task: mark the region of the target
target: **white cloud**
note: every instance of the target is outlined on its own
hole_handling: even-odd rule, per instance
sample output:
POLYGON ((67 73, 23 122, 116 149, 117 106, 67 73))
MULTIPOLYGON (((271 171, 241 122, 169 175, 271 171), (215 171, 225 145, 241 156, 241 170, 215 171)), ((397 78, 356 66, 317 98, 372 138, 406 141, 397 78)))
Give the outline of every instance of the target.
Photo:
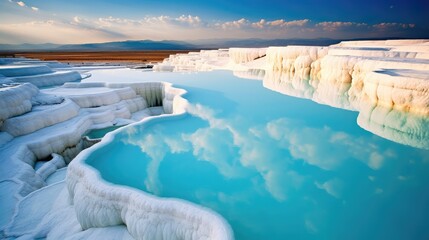
POLYGON ((380 169, 382 167, 384 160, 384 156, 377 152, 373 152, 369 155, 369 159, 368 166, 372 168, 373 169, 380 169))
POLYGON ((256 28, 260 28, 260 29, 264 28, 265 24, 266 26, 266 21, 265 19, 261 19, 260 21, 252 23, 252 27, 256 28))
POLYGON ((285 21, 284 19, 280 19, 271 21, 268 21, 264 19, 262 19, 256 22, 251 22, 245 18, 241 18, 241 19, 233 21, 230 21, 218 23, 215 25, 225 30, 230 29, 241 29, 247 27, 251 27, 256 29, 273 28, 283 28, 298 27, 302 27, 306 25, 311 21, 308 19, 289 21, 285 21))
POLYGON ((119 35, 115 32, 111 32, 103 30, 104 29, 89 28, 85 26, 72 24, 70 23, 57 21, 50 19, 51 20, 39 21, 35 21, 17 24, 0 24, 0 33, 6 33, 12 38, 2 40, 6 42, 18 42, 26 43, 24 42, 41 43, 51 42, 62 43, 75 43, 80 41, 85 42, 102 42, 107 39, 112 40, 116 39, 117 40, 127 38, 123 35, 119 35))
POLYGON ((307 19, 302 20, 288 21, 284 21, 283 19, 279 19, 281 20, 278 20, 267 22, 267 25, 273 26, 284 27, 302 27, 309 23, 311 21, 307 19))
POLYGON ((282 19, 278 20, 268 22, 269 25, 274 26, 281 26, 286 22, 282 19))
POLYGON ((191 115, 206 121, 209 126, 197 129, 190 133, 173 135, 155 131, 143 135, 135 134, 127 138, 127 142, 139 146, 150 157, 151 161, 145 182, 148 188, 155 192, 162 189, 157 175, 150 172, 157 172, 160 163, 167 152, 192 154, 196 159, 210 163, 224 178, 244 178, 248 176, 254 176, 255 180, 252 187, 270 195, 279 202, 286 201, 291 194, 304 186, 308 186, 305 181, 310 180, 311 186, 324 190, 328 194, 336 198, 341 198, 344 188, 342 180, 335 178, 327 181, 318 179, 313 176, 303 176, 295 167, 304 163, 311 165, 314 171, 334 171, 349 161, 359 161, 367 166, 371 170, 377 170, 383 167, 384 156, 395 157, 396 153, 393 149, 384 148, 380 145, 367 143, 374 140, 366 136, 358 137, 326 127, 309 127, 300 122, 284 118, 277 119, 260 125, 253 126, 245 119, 227 119, 219 117, 220 113, 200 104, 190 104, 187 110, 191 115))
POLYGON ((189 24, 192 25, 197 25, 201 23, 201 21, 200 17, 196 16, 192 16, 190 15, 186 16, 184 15, 179 16, 181 17, 175 18, 176 21, 189 24))
POLYGON ((415 27, 415 24, 411 24, 397 23, 381 23, 373 25, 373 27, 379 30, 385 30, 395 28, 400 28, 404 29, 413 28, 415 27))
MULTIPOLYGON (((146 17, 136 22, 141 23, 158 24, 163 23, 161 24, 166 24, 170 22, 171 18, 169 16, 161 15, 162 16, 154 17, 146 17)), ((118 19, 120 20, 116 20, 116 22, 132 22, 135 20, 122 20, 118 19)))
POLYGON ((17 1, 19 2, 16 2, 19 6, 24 7, 27 5, 23 2, 21 1, 17 1))
MULTIPOLYGON (((259 127, 243 128, 244 124, 217 118, 214 111, 200 105, 191 107, 191 113, 209 122, 210 127, 198 130, 193 136, 184 139, 193 143, 194 155, 201 159, 208 160, 217 166, 221 173, 227 176, 234 170, 231 163, 225 164, 228 160, 228 149, 239 148, 239 162, 244 168, 257 170, 263 178, 266 189, 275 198, 279 201, 286 200, 290 188, 299 188, 304 178, 287 167, 295 161, 303 161, 322 170, 333 170, 351 159, 357 160, 367 165, 370 169, 377 170, 383 166, 384 155, 391 150, 381 149, 375 145, 368 145, 368 139, 363 137, 355 137, 344 132, 336 131, 326 127, 322 128, 309 128, 299 123, 284 118, 275 120, 267 123, 266 127, 259 127), (327 139, 322 142, 318 139, 327 139), (289 187, 284 187, 286 182, 289 187), (278 158, 284 158, 280 162, 278 158), (289 153, 293 157, 288 157, 289 153), (214 134, 218 132, 223 134, 214 134), (320 136, 315 138, 312 136, 320 136)), ((338 199, 341 195, 342 182, 337 179, 322 183, 315 182, 316 186, 338 199)))
MULTIPOLYGON (((52 34, 52 30, 46 28, 47 24, 37 24, 37 28, 30 28, 31 22, 11 24, 0 24, 0 30, 3 36, 0 41, 13 43, 28 42, 38 43, 43 42, 71 43, 98 42, 147 39, 158 40, 180 40, 222 38, 303 38, 325 37, 332 38, 374 37, 391 32, 400 34, 414 28, 415 24, 383 23, 372 25, 368 25, 364 23, 342 22, 329 22, 313 23, 308 19, 287 21, 283 19, 268 20, 264 19, 253 22, 243 18, 232 21, 206 21, 199 16, 189 15, 182 15, 175 17, 162 15, 146 17, 139 19, 117 18, 112 16, 93 19, 86 18, 79 16, 72 17, 69 21, 55 18, 56 26, 61 27, 60 31, 66 34, 52 34), (42 36, 41 32, 49 33, 42 36)), ((38 11, 38 7, 27 7, 24 2, 14 2, 34 11, 38 11)))
MULTIPOLYGON (((164 138, 164 140, 166 144, 170 149, 171 152, 174 153, 180 153, 188 151, 190 149, 190 145, 186 142, 179 138, 178 139, 174 138, 164 138)), ((182 137, 183 139, 183 136, 182 137)))
POLYGON ((8 2, 12 3, 16 3, 18 6, 30 9, 34 11, 39 11, 39 8, 34 6, 28 6, 25 2, 21 1, 8 0, 8 2))
POLYGON ((355 28, 364 27, 368 26, 368 25, 364 23, 346 22, 342 22, 336 21, 338 22, 322 22, 315 25, 317 27, 321 27, 323 30, 332 32, 334 31, 338 31, 339 29, 346 28, 354 27, 355 28))
POLYGON ((279 28, 279 29, 283 28, 285 29, 295 27, 305 27, 311 21, 308 19, 299 20, 289 21, 285 21, 284 19, 280 19, 271 21, 266 21, 265 19, 261 19, 261 20, 257 22, 251 23, 251 26, 254 28, 260 29, 269 28, 279 28))
POLYGON ((237 155, 236 151, 237 151, 231 143, 233 142, 233 136, 229 131, 216 128, 204 128, 198 130, 192 134, 182 136, 183 142, 188 142, 192 144, 193 154, 199 160, 211 162, 216 167, 222 175, 228 178, 244 177, 245 172, 244 168, 240 167, 239 159, 230 157, 237 155), (223 142, 218 140, 223 139, 223 142))
POLYGON ((315 182, 315 184, 318 188, 323 190, 330 195, 336 198, 340 198, 341 196, 342 191, 343 187, 343 183, 341 180, 337 179, 333 179, 323 183, 315 182))
POLYGON ((249 24, 249 21, 247 19, 243 18, 241 18, 241 19, 233 21, 229 21, 221 23, 218 23, 217 26, 221 27, 223 29, 239 29, 249 24))
POLYGON ((73 22, 77 23, 81 23, 81 19, 77 16, 76 15, 73 19, 73 22))
POLYGON ((313 128, 303 127, 298 130, 294 127, 298 124, 286 119, 278 119, 267 124, 267 132, 272 138, 278 141, 284 146, 288 148, 292 156, 297 159, 301 159, 307 163, 325 170, 332 170, 336 168, 351 157, 360 161, 372 169, 376 170, 380 169, 383 165, 385 153, 392 150, 383 150, 373 145, 367 145, 368 140, 364 138, 356 138, 343 132, 334 131, 329 128, 313 128), (318 139, 326 139, 326 141, 321 141, 318 139), (318 138, 311 137, 318 136, 318 138))
POLYGON ((94 22, 97 24, 97 22, 100 26, 107 27, 113 26, 115 24, 119 24, 126 25, 130 24, 134 25, 138 25, 142 27, 148 27, 157 25, 162 24, 169 24, 173 25, 178 24, 184 24, 190 26, 196 26, 203 22, 199 16, 186 15, 182 15, 178 17, 174 18, 168 16, 162 15, 155 17, 147 17, 138 20, 121 18, 115 18, 111 16, 104 18, 98 18, 98 21, 94 22))

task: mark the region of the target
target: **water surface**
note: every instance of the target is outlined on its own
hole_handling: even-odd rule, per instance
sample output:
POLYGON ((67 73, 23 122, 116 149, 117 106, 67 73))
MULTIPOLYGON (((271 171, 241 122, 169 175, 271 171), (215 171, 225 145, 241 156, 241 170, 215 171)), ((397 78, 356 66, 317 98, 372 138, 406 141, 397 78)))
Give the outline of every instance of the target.
MULTIPOLYGON (((114 137, 114 141, 95 151, 85 162, 96 168, 107 181, 140 189, 162 197, 181 198, 210 208, 222 215, 231 224, 236 239, 427 239, 429 235, 429 155, 427 150, 400 144, 370 133, 357 125, 358 112, 349 111, 318 104, 312 101, 289 96, 264 88, 262 82, 238 78, 227 72, 220 71, 189 74, 143 72, 126 70, 116 70, 115 74, 128 81, 167 81, 188 91, 184 97, 190 101, 189 114, 154 120, 132 127, 125 127, 114 137)), ((113 77, 109 71, 94 71, 92 82, 113 77)))
POLYGON ((93 129, 87 132, 85 135, 86 136, 91 139, 98 139, 103 138, 106 134, 119 128, 124 126, 112 126, 108 127, 99 129, 93 129))

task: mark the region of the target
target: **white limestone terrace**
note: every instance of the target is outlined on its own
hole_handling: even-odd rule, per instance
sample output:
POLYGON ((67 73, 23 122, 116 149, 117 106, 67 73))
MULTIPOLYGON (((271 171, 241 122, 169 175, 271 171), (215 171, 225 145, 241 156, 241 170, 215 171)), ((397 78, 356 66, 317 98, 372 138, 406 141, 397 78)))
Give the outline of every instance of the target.
MULTIPOLYGON (((114 186, 103 180, 96 171, 82 161, 97 145, 81 152, 86 147, 82 137, 87 130, 134 123, 152 116, 151 108, 162 108, 161 113, 173 113, 177 117, 184 113, 187 102, 180 96, 185 92, 166 83, 138 83, 128 84, 106 83, 78 83, 59 72, 80 70, 26 59, 0 60, 0 85, 0 234, 0 238, 16 238, 31 239, 38 238, 65 239, 99 238, 106 239, 154 239, 162 237, 176 239, 232 239, 233 235, 228 224, 221 217, 207 209, 183 201, 162 199, 130 188, 114 186), (55 79, 41 80, 43 76, 56 75, 55 79), (40 89, 34 85, 41 87, 49 85, 49 89, 40 89)), ((240 48, 213 50, 174 55, 153 68, 158 71, 206 71, 216 69, 235 70, 234 75, 261 80, 265 87, 293 96, 308 98, 321 103, 350 110, 359 111, 358 123, 361 127, 391 140, 422 148, 429 149, 428 110, 429 40, 397 40, 393 41, 376 41, 344 42, 329 47, 305 46, 272 47, 260 49, 240 48)), ((98 146, 112 141, 113 133, 107 135, 98 146)))
POLYGON ((179 54, 171 55, 160 64, 154 65, 153 70, 158 71, 206 71, 214 69, 223 68, 227 65, 230 61, 229 49, 220 49, 218 50, 202 50, 199 52, 192 52, 185 54, 179 54))
POLYGON ((5 77, 0 83, 5 81, 12 82, 32 83, 34 85, 38 87, 49 87, 57 85, 61 85, 66 82, 75 81, 79 81, 82 79, 82 75, 78 72, 73 70, 70 66, 54 61, 48 61, 46 62, 35 59, 17 58, 0 58, 0 75, 5 77))
POLYGON ((191 58, 187 60, 185 55, 181 55, 179 62, 174 55, 162 62, 159 67, 155 66, 156 70, 162 70, 164 65, 168 65, 174 71, 183 71, 182 65, 189 64, 194 71, 202 71, 218 69, 233 70, 235 76, 251 79, 261 80, 264 87, 289 95, 303 98, 307 98, 319 103, 335 107, 359 112, 358 123, 361 127, 367 130, 390 140, 420 148, 429 149, 429 129, 428 125, 429 107, 429 40, 388 40, 384 41, 347 41, 327 47, 305 46, 272 47, 260 49, 236 48, 229 50, 229 61, 226 60, 224 49, 216 66, 204 61, 205 57, 197 58, 198 53, 193 53, 191 58))
MULTIPOLYGON (((233 235, 229 225, 223 218, 216 213, 206 208, 184 201, 176 199, 164 199, 130 188, 116 186, 102 179, 98 171, 91 168, 84 162, 88 155, 97 148, 108 143, 113 140, 113 135, 107 135, 100 144, 82 152, 69 166, 67 176, 67 187, 76 211, 76 215, 83 229, 106 227, 125 224, 129 233, 134 237, 140 239, 232 239, 233 235)), ((173 115, 169 118, 180 117, 186 112, 187 101, 180 96, 187 92, 183 90, 174 88, 169 83, 160 83, 164 88, 165 95, 172 97, 169 105, 173 115)), ((147 88, 140 88, 148 93, 147 88)), ((144 124, 146 120, 137 124, 144 124)), ((133 131, 132 127, 127 130, 133 131)), ((152 118, 162 118, 162 116, 152 118)))
POLYGON ((338 108, 359 112, 357 120, 358 125, 364 129, 377 135, 395 142, 423 149, 429 149, 429 118, 427 115, 415 114, 388 107, 362 102, 359 99, 349 96, 347 91, 350 87, 350 84, 342 83, 323 82, 298 78, 291 78, 289 74, 281 72, 269 72, 261 79, 264 87, 277 92, 291 96, 309 99, 318 103, 338 108))
POLYGON ((351 97, 356 98, 361 102, 365 102, 399 110, 425 115, 429 115, 429 84, 427 77, 429 73, 429 40, 387 40, 385 41, 347 41, 327 47, 307 46, 297 46, 258 48, 254 49, 244 48, 231 48, 226 54, 226 50, 210 51, 211 58, 207 58, 207 52, 184 54, 171 56, 162 63, 153 68, 158 71, 168 70, 173 71, 181 71, 185 69, 197 71, 204 71, 218 69, 234 70, 236 75, 245 75, 239 71, 254 71, 254 69, 264 70, 268 74, 272 72, 280 72, 289 78, 298 78, 310 80, 319 84, 334 83, 348 85, 348 89, 341 88, 351 97))
MULTIPOLYGON (((54 87, 41 90, 29 83, 4 82, 0 90, 0 178, 0 238, 22 238, 27 239, 42 238, 61 239, 65 238, 140 239, 155 239, 162 235, 179 239, 231 239, 232 233, 228 224, 220 216, 209 210, 184 201, 161 199, 139 191, 120 187, 113 187, 102 179, 96 171, 77 158, 68 167, 67 187, 64 181, 67 173, 64 169, 77 154, 87 147, 82 137, 88 130, 117 125, 124 125, 137 122, 152 116, 167 113, 183 114, 186 101, 179 96, 185 91, 171 87, 169 83, 151 82, 124 84, 118 83, 83 83, 69 82, 60 87, 54 87)), ((25 74, 48 72, 47 66, 33 66, 22 65, 18 67, 14 65, 4 73, 19 78, 19 69, 25 74)))

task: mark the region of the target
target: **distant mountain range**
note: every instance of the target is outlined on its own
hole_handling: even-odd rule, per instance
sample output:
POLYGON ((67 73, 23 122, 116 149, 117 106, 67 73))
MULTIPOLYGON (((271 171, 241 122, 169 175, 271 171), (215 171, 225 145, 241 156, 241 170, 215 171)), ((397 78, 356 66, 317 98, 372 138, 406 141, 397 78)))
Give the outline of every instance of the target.
POLYGON ((186 42, 176 41, 162 41, 143 40, 139 41, 126 41, 114 42, 98 43, 76 44, 70 44, 64 45, 47 43, 45 44, 0 44, 0 51, 47 51, 45 50, 54 51, 115 51, 150 50, 180 50, 195 49, 198 48, 186 42))
POLYGON ((299 45, 310 45, 325 46, 338 43, 342 40, 324 38, 314 39, 261 39, 254 38, 250 39, 213 39, 186 41, 164 41, 142 40, 134 41, 134 40, 100 43, 76 44, 63 45, 50 43, 40 44, 0 44, 0 51, 6 52, 17 51, 127 51, 150 50, 186 50, 209 49, 213 49, 235 47, 261 47, 276 46, 299 45))
POLYGON ((338 43, 342 40, 322 38, 314 39, 261 39, 253 38, 251 39, 221 39, 215 40, 211 39, 207 40, 200 40, 192 42, 195 45, 200 46, 204 46, 204 48, 219 48, 240 47, 263 47, 276 46, 299 45, 309 45, 326 46, 338 43))

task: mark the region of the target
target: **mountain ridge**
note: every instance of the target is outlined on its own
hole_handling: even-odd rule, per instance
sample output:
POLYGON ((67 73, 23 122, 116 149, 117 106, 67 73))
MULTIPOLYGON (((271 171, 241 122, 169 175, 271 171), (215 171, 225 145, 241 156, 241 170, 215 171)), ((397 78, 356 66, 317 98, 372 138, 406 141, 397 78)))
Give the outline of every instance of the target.
MULTIPOLYGON (((10 52, 15 51, 131 51, 154 50, 188 50, 211 49, 238 47, 261 47, 276 46, 299 45, 311 45, 326 46, 338 43, 342 41, 357 40, 386 40, 384 39, 334 39, 326 38, 304 39, 295 38, 285 39, 268 39, 251 38, 247 39, 206 39, 187 41, 163 40, 159 41, 149 40, 136 40, 116 41, 100 43, 68 44, 56 44, 52 43, 34 44, 27 43, 21 44, 0 44, 0 51, 10 52)), ((399 39, 397 38, 388 38, 391 39, 399 39)))

